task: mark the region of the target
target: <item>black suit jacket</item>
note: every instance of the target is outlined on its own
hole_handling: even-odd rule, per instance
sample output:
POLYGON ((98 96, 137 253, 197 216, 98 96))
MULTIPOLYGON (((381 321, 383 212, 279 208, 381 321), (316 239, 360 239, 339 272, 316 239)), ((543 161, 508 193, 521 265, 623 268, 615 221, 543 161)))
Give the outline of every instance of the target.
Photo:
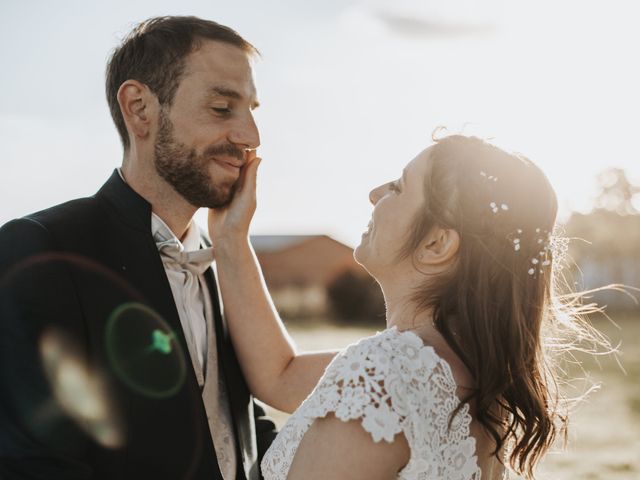
MULTIPOLYGON (((5 224, 0 231, 0 478, 75 479, 221 479, 201 396, 164 268, 151 234, 151 206, 114 173, 94 197, 74 200, 5 224), (87 392, 87 380, 73 386, 83 372, 106 385, 104 392, 87 392), (155 329, 169 339, 168 349, 153 343, 155 329)), ((206 273, 214 306, 219 359, 228 389, 237 441, 239 479, 259 479, 258 460, 275 437, 275 428, 249 394, 221 316, 214 273, 210 268, 206 273)))

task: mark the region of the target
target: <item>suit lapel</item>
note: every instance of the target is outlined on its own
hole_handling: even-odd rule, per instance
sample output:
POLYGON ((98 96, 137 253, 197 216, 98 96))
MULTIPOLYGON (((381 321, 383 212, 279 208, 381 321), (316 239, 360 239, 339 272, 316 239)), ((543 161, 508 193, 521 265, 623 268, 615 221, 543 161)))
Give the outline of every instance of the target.
POLYGON ((124 278, 142 294, 145 303, 158 313, 172 331, 184 354, 187 366, 187 382, 198 385, 180 319, 165 270, 151 232, 151 205, 127 185, 121 178, 116 170, 95 197, 105 199, 111 208, 114 219, 113 223, 117 228, 111 239, 111 244, 118 257, 118 270, 124 278))
MULTIPOLYGON (((189 354, 188 348, 169 282, 151 232, 151 205, 134 191, 115 172, 95 196, 104 212, 104 216, 97 240, 104 245, 104 263, 135 288, 138 294, 117 300, 118 304, 132 301, 141 302, 154 310, 166 323, 165 328, 170 328, 174 335, 175 345, 180 345, 185 366, 185 376, 182 387, 173 395, 151 398, 146 394, 133 388, 123 388, 119 391, 128 430, 127 454, 131 459, 131 465, 143 464, 148 455, 171 455, 174 450, 179 459, 189 461, 181 466, 181 472, 209 472, 203 477, 194 474, 194 478, 220 478, 216 457, 214 452, 201 393, 189 354)), ((158 375, 162 376, 163 372, 155 371, 158 375)))
MULTIPOLYGON (((165 321, 175 336, 176 340, 184 352, 188 365, 192 366, 188 348, 169 282, 162 262, 150 232, 149 234, 140 238, 140 248, 121 250, 123 265, 126 266, 125 276, 131 283, 138 286, 148 303, 165 321), (138 255, 133 255, 134 250, 138 255)), ((195 372, 193 374, 195 380, 195 372)))
MULTIPOLYGON (((193 392, 198 392, 198 408, 206 420, 206 414, 195 372, 189 355, 189 351, 171 289, 164 267, 151 233, 151 205, 124 182, 115 170, 111 177, 95 196, 106 200, 118 229, 113 232, 111 242, 120 264, 116 267, 126 279, 139 290, 147 304, 163 318, 174 333, 177 341, 182 348, 187 366, 186 387, 193 392)), ((213 268, 208 268, 205 275, 212 301, 216 334, 217 351, 222 379, 226 383, 237 441, 238 457, 242 464, 238 466, 237 478, 256 478, 257 449, 253 413, 253 403, 236 357, 230 342, 228 330, 224 320, 218 285, 213 268)))

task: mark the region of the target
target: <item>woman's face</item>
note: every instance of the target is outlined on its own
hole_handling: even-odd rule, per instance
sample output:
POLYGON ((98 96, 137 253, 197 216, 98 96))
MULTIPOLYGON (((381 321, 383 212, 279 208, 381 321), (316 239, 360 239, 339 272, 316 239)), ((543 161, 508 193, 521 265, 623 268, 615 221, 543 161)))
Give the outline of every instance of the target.
POLYGON ((397 256, 407 239, 418 212, 424 203, 424 179, 428 168, 430 148, 422 152, 410 162, 405 167, 400 178, 377 187, 370 192, 369 198, 374 207, 371 220, 368 229, 363 233, 361 242, 354 252, 355 259, 372 275, 377 278, 395 269, 397 262, 397 256))

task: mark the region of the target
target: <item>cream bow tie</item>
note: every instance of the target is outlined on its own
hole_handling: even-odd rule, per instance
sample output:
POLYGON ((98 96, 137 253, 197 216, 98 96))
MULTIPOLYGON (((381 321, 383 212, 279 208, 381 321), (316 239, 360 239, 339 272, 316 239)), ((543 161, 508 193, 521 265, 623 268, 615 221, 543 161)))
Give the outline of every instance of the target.
POLYGON ((187 270, 197 275, 204 273, 211 265, 214 259, 213 249, 211 247, 188 252, 184 251, 184 247, 179 243, 177 239, 173 238, 168 240, 157 241, 156 245, 163 259, 166 264, 187 270))

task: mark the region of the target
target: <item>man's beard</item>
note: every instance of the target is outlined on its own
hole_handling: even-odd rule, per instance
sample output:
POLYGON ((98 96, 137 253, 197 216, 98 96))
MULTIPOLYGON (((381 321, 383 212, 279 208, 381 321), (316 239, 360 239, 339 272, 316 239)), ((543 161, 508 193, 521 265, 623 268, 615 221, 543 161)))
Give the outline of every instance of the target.
POLYGON ((237 188, 237 181, 220 181, 216 183, 212 182, 209 175, 209 169, 214 156, 220 155, 232 156, 243 160, 244 154, 241 149, 232 144, 220 144, 209 147, 202 155, 198 155, 195 149, 189 149, 186 145, 175 140, 172 123, 165 111, 161 111, 158 137, 155 146, 155 157, 154 162, 156 170, 160 176, 172 186, 180 195, 192 205, 196 207, 219 208, 227 206, 232 200, 237 188))

